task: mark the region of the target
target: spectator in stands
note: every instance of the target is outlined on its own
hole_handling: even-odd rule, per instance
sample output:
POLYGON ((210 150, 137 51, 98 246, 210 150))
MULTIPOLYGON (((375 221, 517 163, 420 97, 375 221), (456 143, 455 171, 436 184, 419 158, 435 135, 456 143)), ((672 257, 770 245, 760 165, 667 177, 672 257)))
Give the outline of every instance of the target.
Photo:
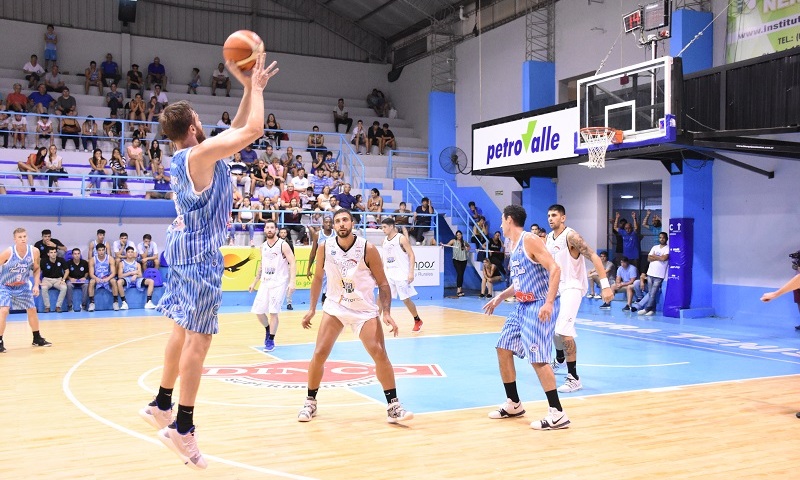
POLYGON ((46 73, 43 67, 38 62, 38 56, 34 54, 30 56, 30 61, 23 66, 24 77, 28 82, 28 89, 33 89, 39 84, 40 80, 46 73))
POLYGON ((157 97, 151 96, 149 101, 147 105, 147 122, 158 122, 160 114, 163 109, 163 104, 159 103, 157 97))
POLYGON ((281 128, 280 124, 276 121, 276 117, 273 113, 269 113, 265 126, 266 131, 265 134, 266 138, 272 142, 275 146, 277 150, 281 150, 281 140, 283 135, 285 135, 281 128))
POLYGON ((144 234, 142 242, 137 244, 137 250, 138 258, 144 271, 148 268, 154 268, 158 269, 160 267, 159 252, 156 242, 153 242, 150 234, 144 234))
POLYGON ((324 211, 328 211, 331 210, 331 203, 330 205, 331 194, 330 192, 331 190, 329 186, 325 185, 322 189, 321 193, 317 197, 317 207, 324 211))
POLYGON ((13 90, 6 98, 6 108, 11 111, 20 112, 26 112, 26 108, 28 101, 28 97, 21 93, 22 85, 16 82, 13 86, 13 90))
POLYGON ((156 139, 152 139, 149 150, 149 155, 151 163, 151 168, 155 171, 156 167, 162 164, 162 152, 160 148, 160 142, 156 139))
POLYGON ((120 149, 116 147, 112 150, 112 154, 109 162, 111 168, 111 172, 114 177, 112 180, 112 194, 129 194, 127 183, 127 173, 126 169, 127 165, 126 159, 122 157, 120 149))
POLYGON ((243 228, 247 229, 249 238, 249 244, 252 249, 255 246, 254 241, 255 220, 258 215, 257 208, 252 207, 250 197, 245 196, 239 201, 233 204, 233 209, 238 211, 233 213, 237 216, 231 218, 232 221, 229 227, 229 245, 235 245, 235 233, 237 224, 242 225, 243 228))
POLYGON ((630 262, 640 270, 639 260, 640 254, 640 240, 639 227, 636 216, 636 212, 631 212, 632 221, 622 226, 619 224, 620 214, 616 211, 615 216, 614 228, 621 237, 623 248, 623 255, 629 258, 630 262))
POLYGON ((504 266, 504 247, 500 231, 496 231, 492 237, 490 238, 486 249, 489 250, 488 257, 491 263, 496 265, 498 273, 502 276, 506 274, 504 266))
POLYGON ((229 112, 225 111, 222 114, 221 118, 216 124, 215 128, 211 132, 210 136, 215 136, 221 133, 227 129, 231 127, 231 121, 230 117, 229 112))
POLYGON ((27 131, 27 119, 28 118, 16 113, 10 123, 12 134, 12 148, 25 148, 26 135, 27 131))
POLYGON ((90 180, 90 185, 88 189, 90 193, 93 187, 96 193, 101 193, 101 181, 108 175, 108 171, 106 170, 107 160, 104 158, 101 150, 94 147, 92 156, 89 160, 89 164, 91 170, 89 174, 90 180))
POLYGON ((76 151, 78 151, 80 147, 81 126, 76 117, 77 113, 76 108, 72 108, 66 113, 66 117, 61 120, 60 127, 61 143, 62 149, 66 149, 67 140, 72 140, 76 151))
MULTIPOLYGON (((638 274, 636 267, 630 263, 627 257, 623 256, 621 259, 621 263, 616 273, 616 281, 611 287, 614 294, 618 293, 620 291, 628 291, 630 286, 630 293, 633 294, 633 283, 636 281, 638 274)), ((629 293, 627 308, 623 308, 624 312, 630 310, 631 299, 629 293)), ((610 309, 610 304, 604 303, 601 308, 606 309, 610 309)), ((595 296, 595 298, 600 298, 599 296, 595 296)))
POLYGON ((54 247, 48 247, 46 256, 40 258, 40 268, 42 273, 41 286, 41 295, 44 306, 44 313, 49 313, 51 310, 51 303, 49 293, 49 288, 56 288, 59 292, 55 308, 56 313, 62 312, 62 305, 67 293, 67 286, 66 281, 69 271, 65 260, 58 257, 58 250, 54 247))
MULTIPOLYGON (((388 147, 391 150, 396 150, 397 146, 396 139, 394 134, 389 128, 389 123, 384 123, 382 128, 383 132, 383 142, 384 148, 388 147)), ((384 155, 383 149, 381 149, 381 155, 384 155)))
POLYGON ((165 199, 172 200, 172 192, 170 188, 170 183, 171 177, 165 173, 163 164, 159 163, 153 167, 153 176, 154 186, 153 190, 147 192, 144 199, 165 199))
POLYGON ((55 99, 46 92, 46 88, 44 82, 38 86, 37 91, 31 93, 28 97, 29 106, 28 111, 32 113, 37 113, 41 115, 46 115, 55 103, 55 99))
POLYGON ((367 202, 367 210, 375 214, 376 222, 380 222, 381 218, 380 214, 383 210, 384 202, 380 194, 380 191, 376 188, 372 188, 370 191, 370 196, 367 202))
MULTIPOLYGON (((255 163, 250 165, 251 187, 250 197, 254 196, 254 192, 258 189, 266 186, 266 181, 269 177, 269 173, 264 159, 258 159, 255 163)), ((244 159, 244 154, 241 152, 243 157, 244 159)))
POLYGON ((280 160, 281 164, 285 166, 287 169, 295 167, 294 162, 294 156, 293 147, 289 146, 286 150, 284 154, 281 155, 280 160))
MULTIPOLYGON (((281 192, 279 188, 275 186, 273 178, 269 176, 265 176, 265 185, 261 187, 258 187, 255 193, 258 199, 259 204, 264 212, 275 212, 280 209, 280 198, 281 192)), ((273 213, 271 216, 273 220, 277 221, 276 215, 273 213)), ((262 219, 266 218, 262 214, 262 219)))
POLYGON ((99 91, 99 95, 102 96, 103 94, 103 86, 102 75, 95 61, 90 61, 89 67, 85 69, 85 83, 84 81, 85 94, 88 95, 91 86, 96 86, 99 91))
POLYGON ((488 257, 483 260, 483 261, 481 292, 479 296, 481 298, 485 297, 488 298, 492 298, 494 294, 493 288, 493 284, 502 280, 502 277, 497 269, 497 265, 491 262, 488 257))
POLYGON ((129 143, 126 148, 126 154, 129 165, 133 165, 136 172, 136 176, 139 177, 143 176, 145 170, 144 163, 144 153, 138 138, 129 143))
POLYGON ((108 108, 109 106, 111 114, 117 115, 117 111, 124 106, 124 97, 122 92, 118 91, 118 85, 112 82, 110 91, 106 95, 105 103, 108 108))
POLYGON ((357 122, 356 126, 353 130, 351 141, 355 148, 356 153, 359 154, 361 153, 360 149, 363 144, 366 150, 367 140, 366 133, 363 126, 363 122, 360 118, 357 122))
MULTIPOLYGON (((596 269, 592 268, 587 274, 588 278, 589 288, 587 292, 586 298, 595 298, 597 299, 602 298, 600 294, 596 293, 595 286, 597 284, 597 292, 601 292, 602 288, 599 275, 596 269)), ((614 264, 608 258, 608 253, 602 250, 599 255, 606 274, 606 279, 614 278, 613 276, 614 264)), ((620 287, 615 288, 615 284, 611 286, 615 294, 620 287)), ((618 276, 616 280, 620 280, 618 276)))
POLYGON ((305 169, 301 167, 301 168, 296 170, 296 174, 292 177, 291 181, 286 184, 291 183, 294 187, 295 191, 300 192, 305 192, 310 185, 309 180, 306 175, 305 169))
POLYGON ((250 188, 252 180, 249 173, 247 164, 242 161, 241 152, 236 152, 229 164, 229 168, 231 173, 231 180, 235 189, 242 185, 244 193, 250 194, 251 190, 250 188))
POLYGON ((296 200, 298 208, 300 204, 300 197, 299 193, 295 188, 293 184, 290 183, 286 185, 286 189, 281 193, 280 198, 281 207, 285 209, 290 207, 292 200, 296 200))
POLYGON ((131 99, 131 89, 135 88, 139 90, 139 95, 144 99, 144 85, 142 73, 139 69, 138 64, 131 64, 131 70, 128 71, 126 75, 127 80, 126 91, 126 97, 131 99))
POLYGON ((343 191, 335 195, 337 199, 339 204, 343 209, 352 210, 352 207, 355 202, 355 197, 351 193, 351 186, 348 182, 343 185, 343 191))
POLYGON ((294 167, 300 169, 300 168, 304 168, 303 163, 302 155, 299 154, 295 156, 294 165, 294 167))
POLYGON ((165 92, 162 88, 160 84, 155 84, 151 93, 149 97, 155 97, 158 103, 161 104, 162 109, 166 107, 169 103, 168 98, 165 92))
POLYGON ((105 240, 106 233, 104 229, 97 229, 95 238, 90 241, 88 245, 88 256, 93 256, 97 254, 97 247, 102 244, 106 251, 109 252, 111 247, 109 243, 105 240))
POLYGON ((230 97, 231 83, 229 76, 227 72, 224 67, 224 63, 220 62, 215 70, 213 71, 211 81, 211 88, 212 96, 216 96, 216 88, 225 88, 226 92, 226 97, 230 97))
POLYGON ((308 135, 307 140, 307 151, 311 154, 312 160, 316 157, 318 152, 324 153, 328 151, 324 144, 325 142, 324 136, 315 132, 319 132, 319 128, 316 124, 312 128, 313 133, 308 135))
POLYGON ((477 222, 479 217, 483 215, 482 211, 483 210, 478 207, 477 207, 475 202, 471 200, 468 204, 468 205, 469 212, 473 220, 477 222))
POLYGON ((100 68, 103 82, 107 86, 120 83, 121 78, 121 72, 117 63, 113 61, 112 53, 107 53, 105 62, 102 62, 100 68))
POLYGON ((36 144, 37 148, 40 146, 40 141, 45 140, 45 145, 53 145, 53 140, 52 136, 53 132, 53 127, 51 119, 46 114, 38 118, 36 130, 38 135, 36 144))
MULTIPOLYGON (((50 144, 49 151, 47 158, 45 160, 45 166, 47 174, 65 174, 67 173, 63 167, 63 158, 58 153, 57 146, 50 144)), ((60 176, 52 175, 48 177, 48 192, 51 193, 54 186, 56 191, 60 190, 58 183, 60 176)))
POLYGON ((366 99, 368 107, 373 109, 376 114, 380 117, 384 117, 388 115, 389 106, 384 95, 381 91, 377 89, 373 89, 366 99))
POLYGON ((108 119, 104 120, 102 126, 104 135, 109 138, 115 141, 118 139, 122 132, 121 131, 122 127, 121 122, 116 121, 116 115, 110 115, 108 119))
POLYGON ((81 134, 82 144, 85 152, 93 151, 97 149, 98 130, 98 126, 92 115, 89 115, 82 125, 81 134))
POLYGON ((149 160, 147 156, 147 140, 146 142, 147 132, 146 127, 144 123, 136 124, 131 136, 130 142, 133 142, 133 140, 139 140, 140 143, 143 150, 143 162, 146 168, 149 164, 149 160))
POLYGON ((395 221, 395 224, 398 229, 401 229, 404 235, 409 236, 408 231, 408 227, 410 226, 411 214, 412 214, 411 210, 407 208, 406 202, 400 201, 399 208, 394 211, 393 217, 395 221))
POLYGON ((243 161, 247 164, 253 168, 257 163, 258 154, 254 149, 253 151, 252 145, 247 145, 240 153, 243 161))
POLYGON ((98 244, 96 248, 96 255, 90 257, 89 264, 89 273, 90 277, 89 288, 89 304, 88 311, 91 312, 95 310, 94 298, 96 289, 103 288, 111 292, 114 301, 112 306, 114 310, 119 310, 119 306, 117 296, 117 283, 114 281, 116 269, 114 260, 107 253, 107 246, 104 244, 98 244))
POLYGON ((327 186, 329 189, 332 188, 332 182, 326 170, 321 169, 317 171, 317 173, 313 181, 314 191, 317 195, 322 192, 323 188, 327 186))
POLYGON ((58 37, 54 30, 54 26, 52 24, 48 24, 44 35, 45 47, 44 54, 45 64, 45 68, 48 68, 48 65, 54 65, 57 61, 57 51, 58 37))
POLYGON ((28 182, 32 192, 35 192, 33 181, 33 175, 42 171, 45 167, 45 161, 48 151, 46 147, 39 147, 36 152, 29 155, 26 162, 18 162, 18 170, 21 172, 29 172, 28 178, 28 182))
POLYGON ((111 255, 113 256, 114 260, 118 262, 124 258, 126 249, 130 245, 128 239, 128 234, 122 231, 119 236, 119 240, 113 242, 111 251, 111 255))
POLYGON ((383 154, 384 145, 383 142, 383 132, 378 121, 374 121, 371 127, 367 132, 367 148, 366 155, 370 155, 372 146, 378 146, 379 150, 379 154, 383 154))
POLYGON ((274 160, 280 160, 275 154, 271 145, 267 144, 264 153, 261 155, 260 160, 263 160, 266 166, 271 165, 274 160))
POLYGON ((41 231, 42 238, 33 244, 40 252, 41 259, 47 256, 46 250, 51 247, 56 248, 62 257, 66 252, 66 246, 59 240, 52 237, 52 232, 48 228, 41 231))
POLYGON ((51 66, 51 71, 45 75, 44 80, 44 84, 48 92, 62 92, 65 87, 65 83, 62 76, 59 73, 59 67, 55 64, 51 66))
POLYGON ((11 130, 11 117, 7 111, 5 111, 4 105, 0 105, 0 135, 3 139, 3 148, 8 148, 8 144, 9 134, 11 130))
POLYGON ((413 235, 418 245, 422 243, 424 232, 431 230, 432 221, 432 217, 424 214, 434 214, 435 211, 428 197, 423 197, 420 205, 416 208, 413 219, 414 227, 414 231, 413 235))
POLYGON ((300 204, 299 196, 291 199, 283 215, 283 226, 280 230, 286 230, 288 238, 284 238, 290 244, 300 245, 305 238, 306 232, 303 222, 302 208, 300 204))
POLYGON ((335 196, 332 195, 330 198, 330 206, 329 210, 332 212, 336 212, 342 208, 343 207, 339 206, 338 201, 335 196))
POLYGON ((71 97, 69 88, 64 88, 61 96, 56 99, 55 114, 58 115, 65 115, 72 109, 77 109, 77 103, 75 97, 71 97))
POLYGON ((148 89, 154 84, 163 86, 163 90, 167 92, 168 79, 164 65, 160 63, 159 57, 154 57, 153 62, 149 64, 147 70, 146 85, 148 89))
POLYGON ((80 286, 82 293, 82 297, 80 305, 74 309, 75 313, 88 308, 88 294, 89 272, 89 265, 87 261, 81 258, 81 250, 78 248, 73 248, 71 261, 67 263, 68 274, 66 279, 67 291, 67 310, 73 310, 73 291, 76 286, 80 286))
POLYGON ((466 270, 467 261, 467 257, 470 246, 463 238, 463 234, 459 229, 455 233, 455 237, 445 244, 444 242, 439 245, 451 247, 453 248, 452 258, 453 264, 456 270, 456 282, 457 290, 456 294, 459 298, 465 295, 462 289, 465 270, 466 270))
POLYGON ((335 129, 337 133, 339 132, 338 127, 342 124, 346 125, 346 132, 344 133, 349 133, 352 126, 353 121, 349 116, 349 112, 345 107, 343 98, 339 98, 337 102, 337 106, 334 108, 333 113, 335 129))
POLYGON ((275 185, 282 189, 286 188, 285 187, 285 181, 287 173, 286 168, 282 165, 277 157, 273 156, 271 163, 267 167, 268 174, 274 179, 275 185))
POLYGON ((477 220, 472 232, 471 243, 475 244, 477 252, 477 260, 482 261, 486 256, 488 246, 489 230, 484 216, 480 215, 477 220))
POLYGON ((312 158, 312 163, 311 172, 315 175, 320 176, 323 171, 327 174, 329 172, 324 168, 325 164, 324 152, 320 151, 315 151, 316 158, 312 158))
POLYGON ((128 105, 129 113, 128 119, 130 120, 143 122, 147 120, 146 112, 147 106, 140 93, 137 93, 132 100, 131 99, 128 105))

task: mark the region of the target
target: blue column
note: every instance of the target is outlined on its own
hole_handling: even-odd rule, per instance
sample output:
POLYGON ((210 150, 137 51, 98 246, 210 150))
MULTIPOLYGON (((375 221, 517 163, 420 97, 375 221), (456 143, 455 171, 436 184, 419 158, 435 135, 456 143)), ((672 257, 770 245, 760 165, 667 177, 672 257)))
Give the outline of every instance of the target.
MULTIPOLYGON (((703 12, 683 9, 679 9, 674 12, 672 19, 672 37, 670 41, 670 55, 675 56, 704 28, 713 20, 713 12, 703 12)), ((686 74, 713 67, 713 26, 707 29, 681 56, 683 60, 683 73, 686 74)))
POLYGON ((445 180, 452 189, 456 190, 455 174, 446 173, 440 165, 439 156, 444 148, 456 145, 456 118, 455 93, 437 92, 429 93, 429 130, 428 135, 429 151, 431 155, 431 162, 429 170, 430 177, 445 180))
POLYGON ((536 223, 541 227, 549 230, 547 219, 547 208, 557 202, 557 198, 556 183, 550 178, 530 177, 530 187, 522 190, 522 205, 525 209, 527 213, 527 223, 524 228, 528 230, 531 224, 536 223))
MULTIPOLYGON (((522 108, 523 112, 551 106, 556 103, 555 76, 555 63, 551 62, 531 61, 524 61, 522 71, 523 77, 522 108)), ((526 230, 533 223, 538 223, 542 228, 547 228, 546 213, 549 206, 557 202, 556 185, 550 178, 532 177, 529 179, 530 187, 522 190, 522 204, 528 215, 526 230)))

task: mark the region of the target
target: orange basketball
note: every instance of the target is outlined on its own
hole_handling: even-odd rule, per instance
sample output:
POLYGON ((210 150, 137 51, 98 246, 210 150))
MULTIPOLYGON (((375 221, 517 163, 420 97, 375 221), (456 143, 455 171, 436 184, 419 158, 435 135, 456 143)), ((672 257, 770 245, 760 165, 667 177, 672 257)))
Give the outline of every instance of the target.
POLYGON ((256 33, 248 30, 240 30, 231 34, 226 40, 223 47, 223 59, 233 61, 243 71, 248 71, 253 68, 258 54, 263 53, 265 49, 264 43, 256 33))

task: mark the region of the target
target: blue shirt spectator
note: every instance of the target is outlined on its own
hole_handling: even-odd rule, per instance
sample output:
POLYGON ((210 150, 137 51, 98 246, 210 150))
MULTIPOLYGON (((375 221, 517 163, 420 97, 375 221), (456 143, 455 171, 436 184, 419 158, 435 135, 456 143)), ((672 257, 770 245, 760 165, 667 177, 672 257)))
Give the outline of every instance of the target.
POLYGON ((351 184, 344 184, 343 188, 343 192, 335 195, 338 201, 340 206, 344 209, 351 210, 356 200, 354 196, 350 194, 351 188, 351 184))
POLYGON ((38 91, 33 92, 27 97, 33 106, 32 111, 39 113, 43 113, 47 111, 51 104, 55 102, 54 98, 46 92, 46 88, 44 84, 39 85, 38 91), (37 108, 37 105, 41 105, 41 109, 37 108))
POLYGON ((636 266, 628 262, 627 258, 623 258, 620 266, 617 270, 617 277, 622 281, 619 283, 624 283, 631 282, 637 279, 638 273, 636 266))
POLYGON ((257 160, 258 154, 255 150, 253 150, 251 146, 247 146, 247 147, 239 152, 243 161, 248 164, 252 164, 257 160))

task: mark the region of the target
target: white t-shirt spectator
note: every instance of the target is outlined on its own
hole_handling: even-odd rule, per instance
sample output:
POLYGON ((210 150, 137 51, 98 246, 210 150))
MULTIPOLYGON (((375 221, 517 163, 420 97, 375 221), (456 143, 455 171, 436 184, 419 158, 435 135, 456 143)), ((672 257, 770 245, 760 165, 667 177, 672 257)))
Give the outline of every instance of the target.
POLYGON ((226 70, 224 68, 221 73, 218 68, 213 71, 213 72, 212 76, 215 82, 224 82, 229 76, 226 70))
MULTIPOLYGON (((168 104, 168 99, 165 93, 162 90, 157 96, 157 102, 162 104, 168 104)), ((155 96, 155 92, 151 92, 150 96, 148 98, 155 96)))
POLYGON ((292 178, 291 182, 294 186, 296 192, 305 192, 309 185, 310 185, 309 181, 307 177, 301 177, 297 176, 292 178))
MULTIPOLYGON (((668 266, 668 261, 651 261, 648 268, 647 275, 650 276, 663 279, 665 278, 668 266)), ((667 245, 662 246, 659 244, 651 248, 649 255, 656 255, 661 256, 669 254, 669 246, 667 245)))
MULTIPOLYGON (((125 256, 125 250, 129 246, 135 246, 129 241, 123 246, 119 240, 115 240, 112 245, 112 252, 114 257, 117 258, 117 253, 121 254, 121 256, 125 256)), ((151 247, 153 244, 151 241, 151 247)))
POLYGON ((24 66, 23 68, 24 72, 29 73, 36 73, 41 75, 45 75, 45 71, 41 65, 41 64, 37 63, 37 64, 38 65, 34 66, 29 62, 27 62, 24 66))
MULTIPOLYGON (((157 255, 159 254, 159 250, 157 245, 156 242, 151 240, 150 242, 151 252, 152 250, 152 255, 157 255)), ((136 247, 138 255, 141 256, 145 254, 144 242, 139 242, 136 247)))

